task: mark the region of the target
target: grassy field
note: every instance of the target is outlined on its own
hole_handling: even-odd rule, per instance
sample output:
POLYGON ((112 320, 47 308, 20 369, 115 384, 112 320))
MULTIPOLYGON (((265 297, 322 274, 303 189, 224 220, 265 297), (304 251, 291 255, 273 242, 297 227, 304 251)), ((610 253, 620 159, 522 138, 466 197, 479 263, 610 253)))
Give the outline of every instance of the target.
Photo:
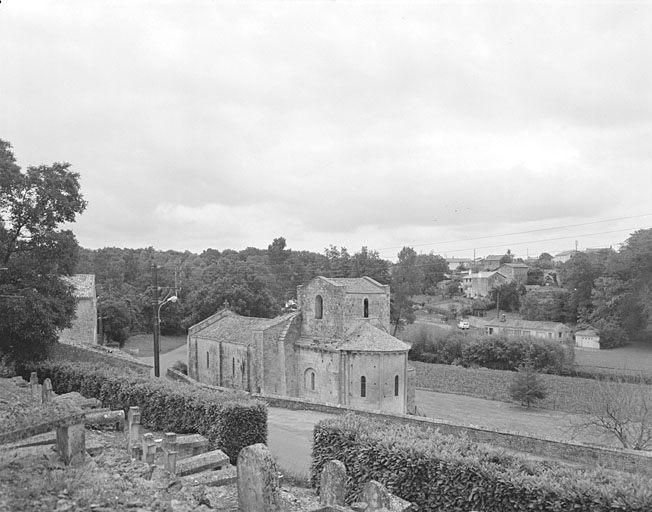
POLYGON ((626 373, 640 373, 652 375, 652 345, 632 344, 626 346, 607 350, 575 349, 575 360, 576 366, 601 369, 607 369, 620 370, 626 373))
MULTIPOLYGON (((153 344, 153 334, 139 334, 133 336, 128 339, 123 348, 126 351, 139 357, 150 357, 154 355, 153 344)), ((160 338, 160 353, 162 354, 166 353, 186 344, 186 336, 162 336, 160 338)))

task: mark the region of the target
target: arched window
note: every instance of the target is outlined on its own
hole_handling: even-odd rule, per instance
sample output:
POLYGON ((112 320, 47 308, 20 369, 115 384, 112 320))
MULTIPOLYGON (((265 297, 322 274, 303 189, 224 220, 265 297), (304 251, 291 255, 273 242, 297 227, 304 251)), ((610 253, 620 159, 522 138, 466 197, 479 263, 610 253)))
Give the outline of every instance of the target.
POLYGON ((309 390, 314 391, 315 389, 315 382, 316 380, 315 375, 315 371, 311 368, 309 368, 305 370, 304 377, 304 387, 309 390))
POLYGON ((396 375, 394 381, 394 392, 395 396, 399 396, 399 377, 400 376, 396 375))
POLYGON ((366 397, 366 377, 364 376, 362 376, 360 380, 360 396, 362 397, 366 397))
POLYGON ((369 302, 367 298, 364 299, 363 308, 363 314, 364 318, 368 318, 369 316, 369 302))
POLYGON ((315 319, 322 319, 323 317, 323 300, 321 296, 317 295, 315 298, 315 319))

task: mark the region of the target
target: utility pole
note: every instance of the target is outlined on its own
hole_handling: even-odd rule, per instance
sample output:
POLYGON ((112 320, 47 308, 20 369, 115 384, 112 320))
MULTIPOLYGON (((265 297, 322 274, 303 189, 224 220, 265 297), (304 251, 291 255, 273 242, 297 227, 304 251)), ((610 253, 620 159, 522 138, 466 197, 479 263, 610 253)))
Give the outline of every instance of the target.
POLYGON ((160 351, 159 326, 158 310, 159 302, 158 291, 159 293, 158 278, 158 267, 154 262, 151 267, 152 273, 152 294, 153 322, 154 361, 154 373, 155 377, 160 377, 160 359, 159 355, 160 351))

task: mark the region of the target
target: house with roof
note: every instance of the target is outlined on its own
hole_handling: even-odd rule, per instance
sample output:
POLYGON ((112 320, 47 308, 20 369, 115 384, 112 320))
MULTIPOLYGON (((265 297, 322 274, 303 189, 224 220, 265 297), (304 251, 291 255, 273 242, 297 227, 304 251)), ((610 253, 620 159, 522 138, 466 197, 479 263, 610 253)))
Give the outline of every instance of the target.
POLYGON ((59 336, 59 341, 65 343, 80 343, 97 344, 97 302, 95 282, 95 275, 91 274, 77 274, 63 278, 73 286, 73 295, 75 299, 75 317, 72 322, 72 326, 62 331, 59 336))
POLYGON ((499 267, 497 271, 507 278, 507 282, 513 282, 524 283, 527 281, 527 277, 529 266, 523 263, 504 263, 499 267))
POLYGON ((450 258, 445 258, 450 272, 454 272, 460 269, 464 270, 468 270, 472 267, 473 259, 469 258, 464 258, 452 257, 450 258))
POLYGON ((533 321, 517 319, 507 319, 504 315, 499 319, 497 318, 485 320, 478 320, 476 327, 484 328, 486 335, 504 335, 508 337, 531 337, 557 341, 561 343, 571 341, 572 337, 571 329, 563 323, 543 321, 533 321))
POLYGON ((553 264, 561 264, 566 262, 575 256, 579 251, 573 250, 567 250, 569 251, 564 251, 557 254, 553 256, 552 260, 553 264))
POLYGON ((506 255, 488 255, 483 258, 482 267, 487 271, 491 271, 496 270, 500 267, 501 261, 506 255))
POLYGON ((489 272, 484 272, 470 273, 463 277, 463 281, 462 286, 466 297, 473 298, 482 298, 489 297, 493 289, 508 282, 507 278, 501 273, 497 271, 491 271, 489 272))
POLYGON ((600 338, 599 334, 597 330, 593 328, 587 328, 575 332, 575 346, 581 348, 600 349, 600 338))
POLYGON ((199 382, 262 394, 293 397, 338 405, 347 405, 367 409, 404 413, 410 411, 414 390, 408 383, 407 344, 390 335, 390 293, 388 285, 383 285, 368 277, 356 278, 328 278, 320 276, 297 288, 297 310, 273 319, 244 317, 227 310, 221 311, 190 328, 188 334, 188 375, 199 382))

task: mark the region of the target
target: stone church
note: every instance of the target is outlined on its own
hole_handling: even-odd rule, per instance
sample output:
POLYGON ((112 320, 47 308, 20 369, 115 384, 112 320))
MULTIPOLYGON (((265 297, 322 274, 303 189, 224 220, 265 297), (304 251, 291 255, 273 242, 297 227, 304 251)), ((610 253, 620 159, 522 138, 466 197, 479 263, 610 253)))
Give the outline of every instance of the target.
POLYGON ((319 276, 297 289, 298 310, 273 319, 244 317, 223 309, 188 330, 188 366, 189 376, 202 383, 269 395, 286 396, 326 403, 399 413, 413 412, 414 390, 408 381, 408 345, 390 335, 390 291, 388 285, 383 285, 368 277, 356 278, 328 278, 319 276))

